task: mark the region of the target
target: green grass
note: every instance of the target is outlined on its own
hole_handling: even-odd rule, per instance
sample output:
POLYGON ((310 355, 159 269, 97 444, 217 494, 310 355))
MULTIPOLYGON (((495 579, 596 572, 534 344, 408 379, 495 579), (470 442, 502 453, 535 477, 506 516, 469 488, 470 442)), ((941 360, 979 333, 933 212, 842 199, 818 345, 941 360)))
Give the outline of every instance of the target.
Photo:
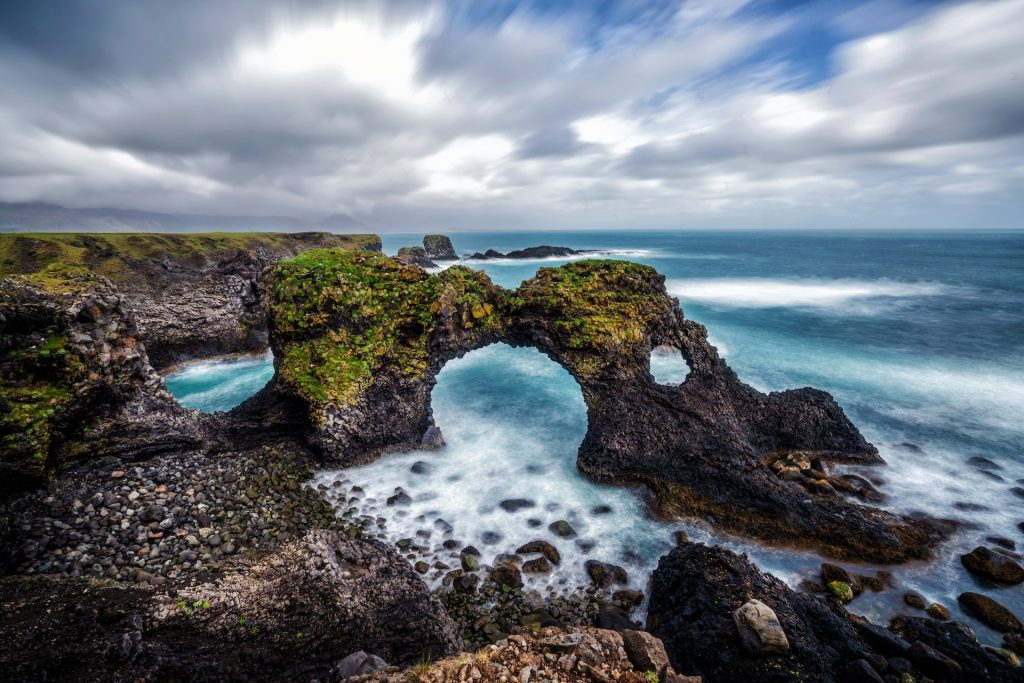
POLYGON ((0 276, 36 273, 51 270, 86 270, 103 275, 116 284, 132 283, 134 287, 145 284, 136 280, 138 269, 135 262, 146 260, 170 260, 184 264, 200 264, 210 257, 238 250, 252 249, 260 245, 270 248, 295 251, 298 247, 327 246, 349 249, 366 249, 380 244, 379 237, 371 234, 340 235, 325 233, 216 232, 204 233, 39 233, 0 233, 0 276))

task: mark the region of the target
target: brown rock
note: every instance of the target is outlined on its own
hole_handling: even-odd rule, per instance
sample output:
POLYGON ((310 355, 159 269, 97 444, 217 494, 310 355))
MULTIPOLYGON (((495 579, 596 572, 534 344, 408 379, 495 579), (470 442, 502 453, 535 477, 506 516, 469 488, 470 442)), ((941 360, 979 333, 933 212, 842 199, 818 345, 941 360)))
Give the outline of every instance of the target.
POLYGON ((661 679, 670 668, 669 659, 662 641, 648 632, 633 630, 623 630, 621 633, 626 654, 633 665, 639 672, 654 671, 661 679))
POLYGON ((1012 584, 1018 584, 1024 581, 1024 567, 1011 559, 994 552, 980 545, 970 552, 961 556, 961 561, 964 567, 977 576, 999 583, 1012 584))
POLYGON ((1021 621, 1008 609, 993 599, 985 595, 973 592, 965 592, 958 597, 958 601, 965 612, 994 629, 1005 634, 1021 633, 1024 629, 1021 621))

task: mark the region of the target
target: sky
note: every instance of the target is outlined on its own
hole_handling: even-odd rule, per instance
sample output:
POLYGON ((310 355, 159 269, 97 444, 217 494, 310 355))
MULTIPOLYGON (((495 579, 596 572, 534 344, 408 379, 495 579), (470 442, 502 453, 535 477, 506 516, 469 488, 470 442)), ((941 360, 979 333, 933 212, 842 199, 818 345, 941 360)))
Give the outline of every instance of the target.
POLYGON ((121 2, 52 0, 0 3, 0 202, 46 201, 73 207, 114 207, 178 213, 286 215, 311 219, 344 212, 375 229, 718 228, 1004 229, 1024 226, 1024 0, 968 2, 743 0, 486 2, 286 2, 181 0, 121 2))

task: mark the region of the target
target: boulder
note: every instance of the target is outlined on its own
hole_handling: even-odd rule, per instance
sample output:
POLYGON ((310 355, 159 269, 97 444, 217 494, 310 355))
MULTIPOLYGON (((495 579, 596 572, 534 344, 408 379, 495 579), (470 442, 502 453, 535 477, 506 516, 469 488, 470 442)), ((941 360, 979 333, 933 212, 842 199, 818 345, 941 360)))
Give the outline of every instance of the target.
POLYGON ((496 563, 488 575, 488 580, 499 586, 507 586, 511 588, 522 588, 523 582, 520 570, 513 562, 506 561, 496 563))
POLYGON ((993 599, 985 595, 973 592, 965 592, 958 597, 958 601, 965 612, 990 627, 1002 633, 1020 633, 1024 630, 1024 626, 1014 613, 993 599))
POLYGON ((774 611, 759 600, 753 599, 744 604, 732 614, 743 646, 752 653, 760 655, 766 655, 786 652, 790 647, 784 631, 774 611))
POLYGON ((1024 567, 1013 560, 980 545, 970 552, 961 556, 961 562, 965 568, 975 575, 993 582, 1013 585, 1024 582, 1024 567))
MULTIPOLYGON (((758 570, 746 558, 723 548, 686 542, 662 557, 652 577, 647 630, 662 639, 675 671, 700 674, 708 681, 735 682, 830 681, 851 661, 864 658, 869 650, 855 630, 842 607, 835 602, 792 590, 783 582, 758 570), (738 624, 732 614, 751 601, 751 596, 773 611, 789 645, 789 649, 767 656, 753 656, 737 633, 738 624)), ((769 633, 767 614, 762 612, 764 633, 769 633)), ((781 638, 766 636, 767 642, 781 644, 781 638)))
POLYGON ((662 678, 672 669, 664 645, 660 639, 645 631, 627 629, 621 631, 622 640, 626 655, 637 671, 645 672, 650 671, 662 678))
POLYGON ((388 667, 388 663, 376 656, 368 654, 363 651, 358 651, 344 658, 338 665, 335 671, 336 676, 342 680, 358 676, 372 673, 388 667))
POLYGON ((573 527, 566 520, 558 520, 549 525, 549 530, 557 536, 564 538, 572 538, 578 535, 573 527))
POLYGON ((1021 672, 1019 668, 1010 665, 1003 659, 985 650, 979 643, 973 632, 964 624, 953 621, 942 622, 924 617, 901 616, 894 617, 890 625, 891 630, 912 644, 904 656, 930 677, 952 676, 958 667, 961 681, 985 681, 989 683, 1000 683, 1021 682, 1021 672), (956 667, 952 667, 946 659, 955 663, 956 667), (943 657, 936 657, 933 653, 939 653, 943 657))
POLYGON ((516 553, 521 555, 539 553, 545 557, 554 565, 560 565, 561 559, 559 551, 551 544, 543 540, 536 540, 525 544, 516 549, 516 553))
POLYGON ((529 560, 523 563, 522 568, 522 573, 549 573, 551 570, 551 565, 546 557, 542 557, 544 556, 529 560))
POLYGON ((614 584, 628 584, 628 575, 625 569, 619 566, 594 560, 587 560, 584 564, 585 571, 590 578, 593 585, 599 588, 606 588, 614 584))
POLYGON ((395 258, 406 265, 416 266, 422 268, 436 268, 436 265, 427 254, 423 247, 403 247, 398 250, 395 258))

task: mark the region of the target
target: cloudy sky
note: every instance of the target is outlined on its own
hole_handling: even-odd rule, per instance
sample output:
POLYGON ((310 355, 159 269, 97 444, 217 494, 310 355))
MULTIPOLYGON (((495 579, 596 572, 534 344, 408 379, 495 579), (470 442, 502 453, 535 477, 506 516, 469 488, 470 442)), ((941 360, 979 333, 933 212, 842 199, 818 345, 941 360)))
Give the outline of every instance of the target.
POLYGON ((51 1, 0 4, 0 201, 47 201, 77 207, 110 206, 160 211, 317 217, 342 211, 376 228, 671 228, 1021 228, 1024 205, 1024 0, 937 3, 908 0, 762 2, 739 0, 524 2, 269 2, 192 0, 119 2, 51 1))

